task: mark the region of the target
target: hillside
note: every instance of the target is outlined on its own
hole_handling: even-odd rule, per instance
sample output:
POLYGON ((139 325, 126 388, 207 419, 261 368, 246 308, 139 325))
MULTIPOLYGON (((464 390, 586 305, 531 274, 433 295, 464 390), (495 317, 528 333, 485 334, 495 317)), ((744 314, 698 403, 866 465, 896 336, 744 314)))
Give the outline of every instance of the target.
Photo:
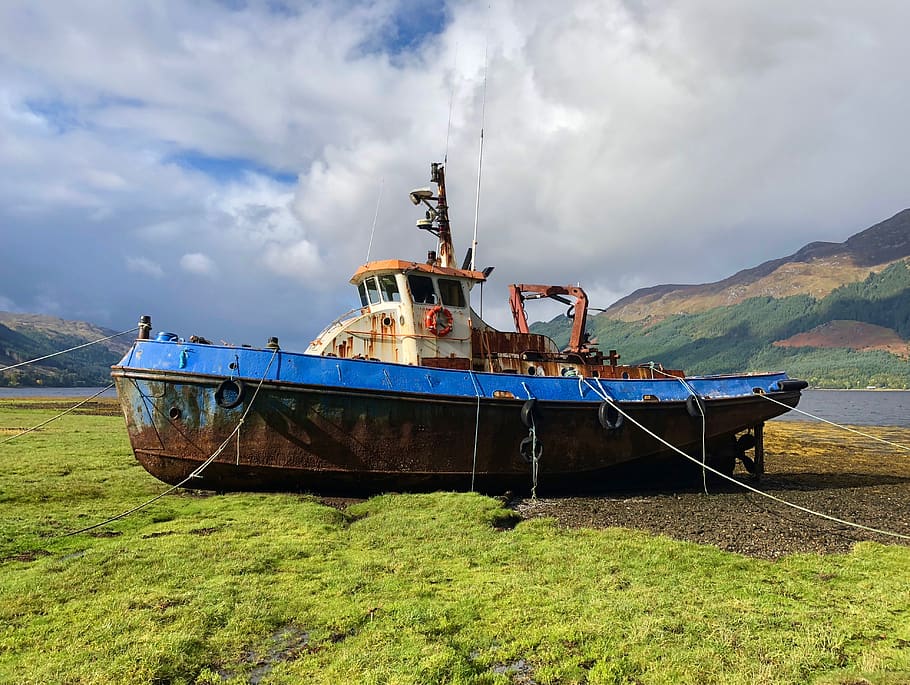
MULTIPOLYGON (((588 330, 603 349, 619 349, 624 363, 644 363, 652 360, 693 373, 722 373, 782 369, 819 387, 910 387, 910 258, 910 209, 839 243, 812 243, 790 256, 747 269, 716 283, 690 286, 664 285, 638 291, 616 302, 603 313, 589 319, 588 330)), ((563 316, 532 328, 549 335, 562 345, 567 341, 571 322, 563 316)))
POLYGON ((661 285, 638 290, 610 306, 606 313, 610 318, 631 321, 683 313, 698 313, 715 307, 735 305, 754 297, 780 298, 801 294, 822 298, 841 285, 862 280, 871 272, 880 271, 891 263, 910 256, 910 208, 853 236, 843 243, 817 242, 808 244, 794 254, 744 270, 718 282, 696 285, 661 285))
POLYGON ((902 357, 910 357, 910 344, 899 336, 894 330, 873 324, 856 321, 832 320, 803 333, 799 333, 784 340, 774 342, 774 346, 797 348, 843 348, 858 351, 882 351, 902 357))
MULTIPOLYGON (((48 316, 0 312, 0 368, 39 357, 112 335, 118 332, 83 322, 70 321, 48 316)), ((121 358, 131 343, 129 334, 65 354, 36 364, 0 372, 0 387, 41 385, 61 387, 94 386, 107 385, 110 381, 110 366, 121 358)))

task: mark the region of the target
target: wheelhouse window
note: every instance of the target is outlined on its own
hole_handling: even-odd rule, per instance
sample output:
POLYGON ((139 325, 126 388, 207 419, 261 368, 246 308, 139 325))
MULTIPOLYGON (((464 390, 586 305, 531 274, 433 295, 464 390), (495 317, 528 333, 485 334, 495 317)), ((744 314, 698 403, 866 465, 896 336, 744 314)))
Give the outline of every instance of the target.
POLYGON ((438 285, 443 305, 457 307, 464 307, 466 303, 464 292, 460 281, 440 278, 438 281, 438 285))
POLYGON ((379 285, 381 292, 383 301, 388 302, 400 302, 401 298, 395 276, 390 274, 379 276, 379 285))
POLYGON ((377 304, 381 302, 401 302, 401 297, 396 280, 394 275, 386 275, 376 277, 371 276, 365 279, 358 285, 358 290, 362 306, 367 306, 370 304, 377 304))
POLYGON ((408 276, 408 284, 414 303, 437 304, 437 299, 432 279, 426 276, 416 275, 412 274, 408 276))
POLYGON ((366 306, 369 304, 377 304, 381 301, 380 296, 379 286, 375 277, 369 277, 362 281, 358 288, 362 306, 366 306))

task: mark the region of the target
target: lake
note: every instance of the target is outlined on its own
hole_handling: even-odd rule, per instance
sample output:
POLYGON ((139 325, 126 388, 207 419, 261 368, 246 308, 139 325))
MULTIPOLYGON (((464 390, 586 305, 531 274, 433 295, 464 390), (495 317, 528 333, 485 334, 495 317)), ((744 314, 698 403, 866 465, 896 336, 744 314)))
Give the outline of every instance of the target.
MULTIPOLYGON (((798 408, 835 423, 910 427, 910 391, 886 390, 821 390, 811 389, 804 392, 798 408)), ((34 388, 0 388, 0 398, 61 398, 65 397, 82 398, 92 396, 102 388, 34 388)), ((809 421, 813 420, 797 412, 791 412, 775 420, 809 421)), ((117 397, 113 388, 105 392, 102 397, 117 397)))
MULTIPOLYGON (((805 391, 797 408, 833 422, 847 424, 910 427, 910 391, 886 390, 811 390, 805 391)), ((779 419, 801 421, 812 420, 797 412, 790 412, 779 419)))

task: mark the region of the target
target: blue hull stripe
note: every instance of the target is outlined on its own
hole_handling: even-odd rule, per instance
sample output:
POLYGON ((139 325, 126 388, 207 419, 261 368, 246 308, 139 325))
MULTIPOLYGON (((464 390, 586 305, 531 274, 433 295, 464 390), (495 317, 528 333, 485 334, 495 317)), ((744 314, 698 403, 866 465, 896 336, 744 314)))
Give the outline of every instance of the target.
MULTIPOLYGON (((415 393, 429 396, 470 397, 493 397, 495 392, 511 393, 516 399, 534 398, 547 401, 600 402, 600 398, 590 384, 620 402, 641 402, 647 394, 663 401, 684 401, 690 393, 684 384, 674 377, 650 380, 588 379, 533 376, 440 369, 374 361, 334 358, 279 351, 269 369, 273 350, 148 340, 136 342, 118 366, 125 370, 185 373, 257 381, 265 376, 265 380, 338 389, 352 389, 415 393)), ((686 377, 686 382, 700 395, 711 398, 727 398, 752 395, 756 387, 766 392, 778 392, 777 382, 788 379, 787 373, 748 374, 686 377)))

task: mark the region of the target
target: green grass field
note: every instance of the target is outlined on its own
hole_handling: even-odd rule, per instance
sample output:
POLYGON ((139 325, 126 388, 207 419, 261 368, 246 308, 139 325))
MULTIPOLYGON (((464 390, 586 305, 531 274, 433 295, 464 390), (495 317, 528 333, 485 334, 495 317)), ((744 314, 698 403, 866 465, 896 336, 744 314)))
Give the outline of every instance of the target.
MULTIPOLYGON (((848 556, 793 556, 771 563, 630 530, 564 530, 547 519, 519 522, 496 500, 472 494, 386 495, 338 511, 311 498, 291 495, 171 495, 132 516, 91 533, 60 537, 127 509, 166 489, 134 463, 119 416, 67 416, 42 431, 0 446, 0 683, 505 683, 910 683, 910 548, 861 543, 848 556)), ((20 401, 0 403, 0 440, 55 414, 20 401)))

